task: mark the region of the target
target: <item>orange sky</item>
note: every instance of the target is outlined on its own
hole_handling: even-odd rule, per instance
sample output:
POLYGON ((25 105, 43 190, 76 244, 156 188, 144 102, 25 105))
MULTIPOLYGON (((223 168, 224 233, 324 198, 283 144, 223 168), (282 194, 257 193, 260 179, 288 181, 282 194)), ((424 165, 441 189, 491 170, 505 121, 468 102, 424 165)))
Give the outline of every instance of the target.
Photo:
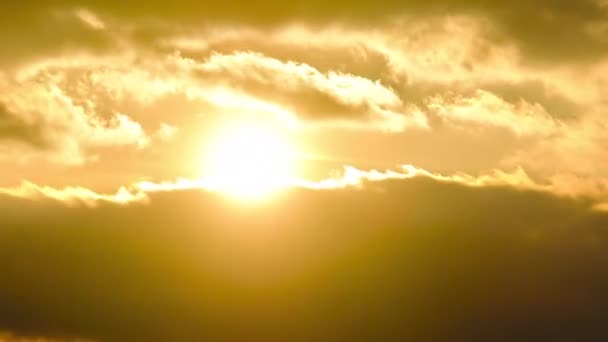
MULTIPOLYGON (((534 248, 515 259, 525 264, 536 258, 549 269, 555 260, 606 244, 608 196, 608 4, 602 0, 474 1, 431 0, 345 1, 128 1, 114 2, 58 0, 0 4, 0 210, 0 248, 9 268, 19 265, 20 248, 81 254, 77 243, 99 233, 103 241, 126 241, 116 252, 136 264, 154 254, 151 246, 163 240, 171 229, 178 231, 169 244, 177 250, 187 245, 199 211, 214 216, 201 218, 214 255, 197 258, 228 257, 228 239, 252 253, 255 247, 302 261, 294 269, 321 271, 331 257, 330 245, 355 253, 358 241, 384 240, 370 231, 428 227, 438 228, 437 239, 458 253, 481 240, 481 260, 489 245, 515 253, 532 240, 549 244, 545 255, 534 248), (298 248, 291 235, 283 233, 252 248, 237 228, 245 222, 267 229, 293 229, 303 242, 322 250, 319 260, 298 248), (493 224, 508 232, 500 243, 485 235, 493 224), (133 230, 149 228, 153 231, 139 246, 133 230), (452 228, 463 235, 462 245, 447 238, 452 228), (324 234, 349 234, 345 244, 324 234), (172 215, 183 210, 185 224, 182 228, 172 215), (41 235, 40 246, 31 245, 27 237, 41 235), (235 233, 229 237, 213 235, 221 228, 235 233), (61 233, 38 232, 48 225, 61 233), (100 232, 101 226, 111 226, 118 231, 100 232)), ((16 290, 25 281, 16 270, 0 288, 0 308, 5 298, 11 304, 0 315, 0 341, 19 341, 20 336, 73 336, 96 340, 133 340, 134 335, 107 334, 125 324, 126 314, 97 329, 78 322, 69 312, 56 321, 49 312, 31 320, 14 318, 28 315, 37 302, 56 305, 75 302, 67 293, 54 304, 50 297, 38 298, 34 287, 16 290), (14 290, 32 301, 20 301, 9 292, 14 290)), ((540 296, 528 287, 517 304, 527 308, 533 300, 552 302, 564 311, 574 305, 558 294, 540 296)), ((225 313, 247 330, 245 306, 277 313, 246 296, 248 305, 238 301, 225 313)), ((59 268, 58 276, 40 275, 51 283, 65 281, 71 267, 87 272, 49 251, 59 268)), ((194 321, 182 304, 192 298, 178 296, 178 287, 170 287, 171 295, 158 299, 194 321)), ((583 255, 572 261, 572 269, 601 262, 606 254, 583 255)), ((97 321, 109 314, 100 302, 92 299, 91 320, 97 321)), ((367 272, 394 265, 382 256, 374 256, 367 272)), ((248 276, 246 258, 234 257, 237 276, 248 276)), ((604 279, 594 279, 572 285, 579 290, 600 285, 604 279)), ((432 235, 411 237, 435 251, 432 235)), ((105 262, 84 252, 83 262, 105 267, 105 262)), ((43 262, 23 266, 33 274, 44 273, 43 262)), ((114 300, 137 301, 138 297, 120 290, 114 300)), ((144 269, 142 278, 125 279, 134 283, 155 280, 144 269)), ((98 292, 93 287, 83 290, 83 304, 98 292)), ((176 339, 169 325, 157 328, 169 339, 176 339)), ((571 309, 593 322, 595 312, 571 309)), ((538 276, 539 285, 564 275, 538 276)), ((260 271, 268 260, 250 256, 260 271)), ((135 316, 160 319, 142 308, 135 316)), ((183 340, 198 340, 188 326, 183 340)), ((180 262, 190 265, 193 259, 178 253, 180 262)), ((471 316, 481 312, 469 300, 471 316)), ((500 268, 504 260, 491 259, 490 264, 500 268)), ((176 278, 205 277, 172 273, 176 278)), ((482 285, 467 277, 472 289, 482 285)), ((220 282, 236 275, 221 273, 220 282)), ((491 304, 484 309, 501 316, 491 304)), ((147 330, 143 322, 132 331, 147 330)), ((227 263, 210 264, 225 270, 227 263)), ((273 268, 266 276, 282 274, 273 268)))

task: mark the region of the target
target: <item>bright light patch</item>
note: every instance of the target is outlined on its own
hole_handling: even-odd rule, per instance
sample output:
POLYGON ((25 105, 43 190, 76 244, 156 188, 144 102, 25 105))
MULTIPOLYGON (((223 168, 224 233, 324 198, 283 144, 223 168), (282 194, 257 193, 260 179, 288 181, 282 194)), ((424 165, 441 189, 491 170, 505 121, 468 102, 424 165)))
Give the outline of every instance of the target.
POLYGON ((206 167, 205 178, 214 189, 243 199, 257 199, 265 197, 290 183, 293 178, 294 169, 293 152, 288 143, 279 133, 269 128, 252 125, 241 125, 229 127, 218 132, 215 139, 211 142, 206 167))

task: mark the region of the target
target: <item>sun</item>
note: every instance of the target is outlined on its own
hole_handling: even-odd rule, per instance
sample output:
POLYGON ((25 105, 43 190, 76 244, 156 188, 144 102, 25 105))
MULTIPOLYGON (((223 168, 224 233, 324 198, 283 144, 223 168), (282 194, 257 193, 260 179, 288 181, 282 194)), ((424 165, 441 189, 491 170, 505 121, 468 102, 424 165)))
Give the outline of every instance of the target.
POLYGON ((288 141, 275 130, 266 127, 253 124, 239 124, 221 128, 209 144, 207 159, 204 178, 210 185, 214 189, 229 195, 248 200, 264 198, 289 185, 294 175, 294 153, 288 141))

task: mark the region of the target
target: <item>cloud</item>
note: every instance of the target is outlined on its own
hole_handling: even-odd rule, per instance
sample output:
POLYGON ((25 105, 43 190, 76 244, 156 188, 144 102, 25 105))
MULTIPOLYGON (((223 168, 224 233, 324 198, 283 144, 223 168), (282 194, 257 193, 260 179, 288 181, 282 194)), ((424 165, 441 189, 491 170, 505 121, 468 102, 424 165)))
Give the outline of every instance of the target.
POLYGON ((379 121, 379 125, 389 130, 400 131, 409 126, 423 128, 429 128, 424 115, 415 108, 407 109, 393 90, 376 81, 355 75, 332 72, 325 74, 308 65, 291 62, 285 62, 259 54, 247 52, 241 52, 230 55, 215 54, 200 64, 189 63, 192 67, 192 71, 197 73, 201 79, 218 77, 226 82, 233 88, 240 88, 257 97, 280 103, 282 106, 290 108, 304 119, 321 120, 358 120, 374 122, 379 121), (411 111, 411 117, 407 111, 411 111))
POLYGON ((44 145, 43 136, 41 128, 34 125, 28 124, 28 122, 20 118, 15 114, 9 111, 7 107, 4 104, 0 103, 0 139, 5 140, 13 140, 22 142, 36 146, 44 145))
POLYGON ((168 124, 166 123, 161 123, 161 124, 159 128, 156 133, 156 134, 161 140, 165 141, 169 141, 173 139, 178 133, 179 132, 179 128, 168 124))
POLYGON ((378 24, 374 30, 364 27, 341 25, 314 27, 303 25, 290 25, 266 31, 245 26, 223 26, 190 34, 176 33, 159 37, 158 42, 166 52, 175 51, 195 59, 209 60, 219 52, 224 56, 230 56, 244 49, 263 53, 267 59, 274 59, 298 61, 315 68, 322 73, 340 72, 364 77, 370 80, 379 80, 382 85, 392 90, 407 107, 424 104, 425 99, 444 95, 449 92, 468 97, 476 96, 475 92, 482 89, 499 97, 509 104, 520 107, 523 102, 542 106, 547 113, 557 119, 573 120, 583 115, 589 105, 597 104, 600 85, 601 65, 591 64, 584 66, 569 64, 562 68, 551 68, 540 65, 532 65, 508 44, 497 42, 487 35, 487 25, 481 20, 464 16, 444 16, 423 20, 416 18, 378 24))
POLYGON ((1 138, 21 142, 25 145, 21 148, 11 146, 0 146, 0 157, 26 160, 32 158, 41 158, 64 164, 81 164, 90 159, 86 149, 97 147, 134 145, 141 148, 147 144, 148 138, 140 125, 125 114, 115 113, 103 116, 95 111, 95 103, 85 99, 72 97, 58 84, 58 80, 47 74, 40 79, 28 79, 22 82, 7 82, 0 97, 2 105, 0 116, 2 120, 1 138))
POLYGON ((529 135, 537 137, 549 136, 558 132, 561 126, 559 121, 552 118, 540 104, 531 104, 521 100, 516 104, 509 103, 489 92, 482 90, 476 90, 474 97, 466 98, 459 95, 436 96, 428 99, 428 107, 438 116, 450 122, 465 124, 465 128, 471 125, 491 126, 509 129, 518 135, 529 135))
POLYGON ((42 56, 57 55, 67 50, 83 52, 102 53, 117 48, 115 39, 104 30, 100 30, 102 23, 94 11, 74 8, 58 2, 41 2, 34 4, 3 4, 2 9, 4 13, 10 14, 12 20, 3 21, 0 25, 0 44, 11 47, 0 52, 0 68, 13 67, 34 61, 42 56))
POLYGON ((602 272, 607 259, 608 158, 605 147, 608 51, 606 6, 602 1, 401 1, 299 2, 139 1, 74 3, 67 1, 4 3, 1 11, 11 18, 0 23, 0 116, 0 297, 0 340, 56 339, 77 335, 96 340, 428 340, 576 340, 587 335, 602 341, 608 279, 602 272), (225 197, 187 166, 202 158, 198 147, 216 119, 241 118, 278 121, 280 127, 295 133, 334 165, 358 161, 317 181, 298 179, 273 199, 252 207, 225 197))
MULTIPOLYGON (((41 9, 27 8, 20 14, 32 20, 46 18, 57 24, 87 26, 86 34, 101 35, 113 43, 97 54, 88 44, 74 43, 58 54, 42 49, 34 60, 27 59, 3 72, 3 107, 0 130, 4 160, 23 162, 38 159, 79 166, 121 146, 157 148, 146 132, 159 138, 158 128, 167 122, 183 128, 173 145, 178 146, 188 137, 184 123, 199 117, 222 117, 236 113, 275 119, 289 127, 342 128, 395 133, 438 135, 431 145, 413 140, 422 149, 450 150, 448 137, 456 131, 474 132, 494 145, 502 144, 491 138, 499 129, 514 132, 513 142, 495 153, 506 156, 501 164, 488 166, 498 168, 522 166, 540 182, 551 182, 551 177, 571 172, 600 179, 603 172, 601 139, 594 125, 601 108, 606 63, 598 57, 583 65, 566 56, 558 67, 531 57, 516 36, 498 39, 509 27, 500 27, 502 21, 515 19, 498 3, 460 5, 440 2, 409 7, 407 13, 388 11, 380 17, 396 15, 394 20, 381 20, 369 26, 348 19, 350 8, 339 18, 323 22, 286 20, 280 24, 267 26, 244 21, 210 20, 205 26, 186 20, 174 26, 172 19, 188 14, 179 6, 159 20, 144 20, 143 13, 128 13, 103 6, 62 7, 49 17, 32 15, 41 9), (91 24, 96 17, 105 27, 97 30, 91 24), (551 170, 552 165, 560 165, 560 170, 551 170), (50 104, 54 112, 45 112, 50 104)), ((524 8, 566 21, 586 21, 593 4, 563 4, 544 2, 512 8, 513 14, 524 8), (561 18, 567 9, 572 10, 572 18, 561 18)), ((420 164, 405 154, 391 161, 392 165, 408 162, 420 164)), ((155 4, 145 8, 152 18, 161 13, 155 4)), ((413 5, 394 4, 399 10, 413 5)), ((547 49, 547 56, 558 53, 547 49)), ((473 170, 482 174, 489 170, 473 170)))
POLYGON ((94 13, 86 9, 77 9, 74 13, 78 19, 79 19, 85 24, 91 28, 97 30, 102 30, 106 28, 105 23, 94 13))
POLYGON ((24 80, 30 80, 48 73, 58 80, 55 86, 70 99, 91 109, 109 111, 134 101, 145 109, 168 97, 178 95, 185 96, 189 102, 197 102, 215 107, 220 111, 230 110, 238 107, 243 112, 258 112, 263 115, 270 115, 283 121, 293 123, 297 120, 314 125, 342 126, 398 132, 407 129, 429 129, 425 114, 415 105, 403 103, 397 94, 389 87, 361 76, 331 71, 324 73, 309 65, 288 61, 283 61, 252 52, 238 52, 229 55, 213 54, 207 59, 198 61, 176 55, 158 56, 147 63, 135 63, 127 58, 121 59, 110 58, 93 61, 83 58, 82 62, 59 59, 42 62, 19 71, 17 78, 24 80))
POLYGON ((579 121, 572 124, 560 134, 541 141, 524 149, 517 150, 508 158, 504 160, 504 164, 519 164, 544 175, 560 175, 569 174, 575 178, 582 178, 587 177, 588 181, 602 183, 608 169, 607 156, 605 147, 608 142, 605 136, 605 130, 608 124, 604 116, 606 108, 600 107, 596 111, 592 111, 579 121))
POLYGON ((32 200, 39 200, 50 199, 70 205, 80 205, 95 206, 100 203, 107 202, 118 204, 144 203, 149 199, 145 193, 129 191, 126 187, 121 187, 115 194, 101 194, 89 189, 81 187, 66 187, 62 189, 58 189, 48 186, 39 186, 30 182, 24 181, 20 186, 9 188, 0 188, 0 194, 7 195, 13 197, 32 200))
POLYGON ((605 301, 602 293, 608 280, 601 270, 606 268, 607 215, 592 211, 590 202, 500 186, 470 187, 426 177, 399 179, 369 174, 374 178, 392 178, 366 184, 363 188, 350 187, 328 190, 297 189, 275 203, 251 210, 203 191, 183 190, 150 193, 150 204, 121 206, 104 202, 95 207, 68 207, 52 202, 0 198, 0 268, 2 272, 0 318, 3 327, 20 335, 53 336, 79 336, 96 340, 239 340, 244 339, 283 340, 304 336, 324 340, 402 340, 450 340, 487 341, 510 335, 520 341, 535 341, 540 337, 560 341, 582 336, 605 337, 603 327, 605 301), (551 325, 529 325, 540 320, 567 322, 557 334, 551 325))
POLYGON ((139 1, 132 1, 126 6, 93 3, 91 9, 134 22, 152 18, 176 25, 191 26, 202 21, 223 24, 247 24, 258 27, 273 27, 295 22, 302 22, 318 26, 336 23, 349 23, 367 27, 405 16, 412 16, 424 19, 448 15, 468 16, 486 21, 490 28, 489 34, 496 42, 513 44, 529 59, 549 63, 591 60, 606 55, 608 44, 601 33, 607 18, 607 9, 598 2, 591 0, 576 1, 544 0, 532 2, 519 0, 506 4, 497 0, 488 1, 456 2, 449 0, 419 1, 385 1, 381 4, 362 1, 329 4, 322 1, 314 1, 303 5, 299 3, 287 4, 269 0, 254 4, 238 1, 229 5, 219 2, 208 2, 197 4, 190 2, 178 2, 169 7, 163 3, 151 4, 139 1))
POLYGON ((239 51, 252 51, 282 60, 298 61, 314 67, 323 72, 338 71, 360 75, 372 80, 378 80, 395 89, 416 90, 416 86, 437 88, 444 92, 446 87, 454 90, 486 88, 500 89, 511 98, 531 96, 545 105, 544 97, 555 98, 559 96, 575 102, 588 102, 596 97, 598 67, 604 59, 583 65, 572 63, 563 63, 561 68, 532 64, 510 44, 497 40, 488 33, 488 23, 482 19, 464 15, 453 14, 428 18, 411 17, 378 23, 374 28, 339 23, 320 27, 304 24, 291 24, 270 29, 247 26, 242 24, 213 26, 206 29, 193 29, 190 33, 166 31, 157 34, 148 44, 157 47, 165 53, 176 51, 195 59, 206 59, 214 53, 229 55, 239 51))
POLYGON ((188 30, 178 30, 166 25, 151 27, 148 21, 136 22, 134 26, 152 30, 145 35, 148 45, 139 45, 137 31, 129 30, 125 22, 116 24, 125 33, 120 42, 131 54, 120 62, 95 65, 80 64, 81 72, 92 71, 91 82, 108 88, 112 100, 120 100, 127 94, 148 103, 168 94, 187 91, 200 94, 209 90, 209 83, 219 81, 250 96, 288 108, 305 118, 332 119, 356 126, 358 119, 382 130, 397 131, 412 127, 429 128, 429 123, 419 105, 429 96, 437 96, 451 89, 457 93, 487 88, 516 106, 527 100, 532 106, 537 103, 547 109, 548 114, 557 116, 570 115, 576 117, 582 109, 571 98, 583 99, 594 91, 591 83, 576 94, 570 92, 577 88, 567 85, 578 81, 558 70, 528 66, 523 58, 506 45, 488 35, 488 23, 467 13, 432 17, 427 20, 413 18, 382 22, 375 31, 368 27, 350 25, 346 22, 317 27, 309 24, 280 26, 271 29, 257 26, 219 24, 205 28, 194 25, 188 30), (165 55, 154 55, 153 51, 159 44, 179 53, 167 59, 165 55), (537 82, 545 91, 528 92, 531 82, 537 82), (189 68, 201 74, 198 80, 187 79, 189 68), (134 64, 137 55, 147 56, 151 62, 134 64), (171 75, 177 65, 185 69, 181 75, 171 75), (556 98, 565 106, 552 104, 556 98), (337 84, 349 84, 348 90, 337 84), (179 57, 182 53, 193 58, 179 57), (277 86, 282 81, 287 87, 277 86))
MULTIPOLYGON (((608 186, 608 180, 602 180, 579 177, 566 173, 554 175, 541 183, 529 176, 523 168, 517 167, 511 172, 496 169, 482 175, 473 175, 462 172, 451 174, 443 174, 430 171, 410 165, 402 165, 401 167, 382 171, 378 170, 362 170, 349 165, 340 170, 334 170, 331 176, 318 180, 310 180, 303 178, 294 178, 290 180, 283 191, 290 192, 302 189, 321 191, 328 191, 344 189, 359 189, 382 188, 384 183, 392 181, 403 181, 419 179, 427 179, 444 184, 454 184, 474 188, 482 188, 503 187, 517 190, 550 194, 554 196, 576 199, 590 202, 596 208, 601 209, 608 200, 606 193, 608 186)), ((173 181, 161 181, 145 180, 122 186, 114 193, 100 193, 88 188, 75 186, 60 188, 41 186, 25 181, 17 187, 0 188, 0 194, 28 200, 52 200, 72 206, 84 205, 94 207, 104 203, 112 203, 121 205, 140 204, 147 204, 155 193, 195 190, 210 193, 222 192, 212 180, 202 177, 197 179, 179 178, 173 181)))

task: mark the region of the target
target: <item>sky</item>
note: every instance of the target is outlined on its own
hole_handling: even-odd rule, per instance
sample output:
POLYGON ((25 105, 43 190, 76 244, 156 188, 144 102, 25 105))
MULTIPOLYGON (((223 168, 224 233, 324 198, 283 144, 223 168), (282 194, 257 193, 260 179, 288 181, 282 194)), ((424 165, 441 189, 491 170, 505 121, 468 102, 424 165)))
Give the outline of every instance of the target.
POLYGON ((608 114, 608 2, 601 0, 514 0, 258 1, 95 1, 43 0, 0 3, 0 218, 0 342, 59 341, 398 341, 595 341, 608 339, 604 326, 608 281, 608 114))

